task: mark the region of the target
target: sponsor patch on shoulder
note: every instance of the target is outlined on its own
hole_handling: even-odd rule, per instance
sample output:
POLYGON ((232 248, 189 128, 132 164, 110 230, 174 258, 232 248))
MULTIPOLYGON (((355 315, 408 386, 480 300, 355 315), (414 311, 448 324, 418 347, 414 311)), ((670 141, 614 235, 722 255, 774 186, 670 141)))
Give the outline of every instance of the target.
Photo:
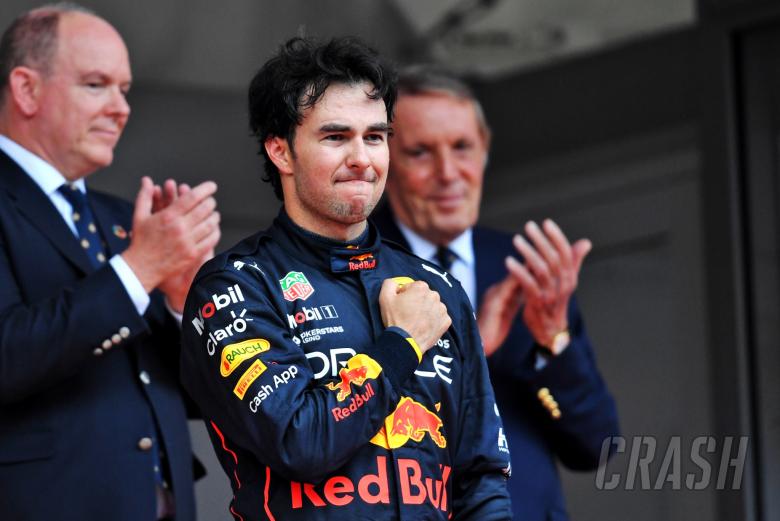
POLYGON ((298 299, 305 300, 312 294, 314 293, 314 289, 302 272, 291 271, 281 279, 279 281, 285 300, 290 301, 294 301, 298 299))
POLYGON ((244 361, 270 349, 270 343, 265 339, 259 338, 255 338, 236 343, 230 344, 224 347, 221 354, 220 372, 223 377, 227 377, 244 361))
POLYGON ((268 368, 261 360, 257 359, 253 363, 240 378, 233 391, 236 396, 242 401, 249 386, 268 368))

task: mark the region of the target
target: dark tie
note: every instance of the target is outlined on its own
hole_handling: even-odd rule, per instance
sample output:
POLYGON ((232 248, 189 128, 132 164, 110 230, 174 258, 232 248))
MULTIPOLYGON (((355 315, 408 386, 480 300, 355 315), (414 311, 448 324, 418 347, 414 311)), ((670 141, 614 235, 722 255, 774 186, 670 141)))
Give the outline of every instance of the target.
POLYGON ((435 260, 445 271, 449 271, 451 268, 454 262, 458 257, 453 251, 448 248, 444 246, 439 246, 436 252, 435 260))
POLYGON ((80 244, 85 251, 92 266, 98 268, 105 264, 106 260, 102 240, 90 208, 87 202, 86 196, 77 186, 66 183, 59 187, 59 191, 71 205, 72 209, 72 218, 77 231, 80 244))

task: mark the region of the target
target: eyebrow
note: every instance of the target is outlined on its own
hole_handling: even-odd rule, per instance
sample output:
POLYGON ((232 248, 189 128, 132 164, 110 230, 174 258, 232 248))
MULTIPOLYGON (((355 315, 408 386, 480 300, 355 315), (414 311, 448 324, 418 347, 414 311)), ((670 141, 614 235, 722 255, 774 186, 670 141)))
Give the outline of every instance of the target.
MULTIPOLYGON (((330 123, 324 125, 320 127, 319 131, 324 133, 331 132, 348 132, 353 130, 353 128, 347 125, 335 123, 330 123)), ((387 123, 381 122, 383 123, 376 123, 368 126, 367 130, 371 132, 391 132, 391 127, 387 123)))
POLYGON ((376 132, 385 132, 390 133, 392 132, 392 128, 387 123, 381 122, 383 123, 379 123, 372 125, 371 124, 368 128, 369 131, 376 132))
POLYGON ((110 79, 108 75, 98 70, 90 70, 81 73, 80 77, 83 79, 92 78, 96 78, 102 81, 107 81, 110 79))
MULTIPOLYGON (((106 83, 111 83, 113 80, 112 76, 98 70, 91 70, 81 74, 81 80, 84 81, 94 78, 96 78, 100 81, 106 83)), ((129 88, 132 83, 132 77, 125 82, 121 82, 119 86, 125 86, 129 88)))

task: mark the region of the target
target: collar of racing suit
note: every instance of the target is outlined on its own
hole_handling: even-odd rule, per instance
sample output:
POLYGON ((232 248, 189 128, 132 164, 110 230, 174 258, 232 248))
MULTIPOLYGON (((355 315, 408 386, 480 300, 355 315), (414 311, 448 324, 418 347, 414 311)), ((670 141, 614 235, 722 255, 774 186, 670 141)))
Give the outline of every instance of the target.
POLYGON ((357 238, 348 242, 339 241, 318 235, 302 228, 293 222, 282 207, 270 231, 272 236, 285 249, 319 269, 326 270, 337 273, 376 269, 379 255, 381 240, 378 232, 372 223, 368 220, 366 230, 357 238))

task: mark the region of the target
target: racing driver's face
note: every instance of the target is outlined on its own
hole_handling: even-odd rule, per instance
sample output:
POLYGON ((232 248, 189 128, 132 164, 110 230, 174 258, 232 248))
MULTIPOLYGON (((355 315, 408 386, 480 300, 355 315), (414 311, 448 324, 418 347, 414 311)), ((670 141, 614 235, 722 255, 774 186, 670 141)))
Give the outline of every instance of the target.
POLYGON ((295 129, 292 148, 284 138, 274 137, 266 141, 266 149, 280 172, 286 212, 297 225, 323 236, 344 240, 358 236, 365 228, 365 222, 383 192, 389 163, 387 111, 383 100, 368 98, 373 86, 366 83, 330 85, 314 106, 304 110, 302 123, 295 129))

